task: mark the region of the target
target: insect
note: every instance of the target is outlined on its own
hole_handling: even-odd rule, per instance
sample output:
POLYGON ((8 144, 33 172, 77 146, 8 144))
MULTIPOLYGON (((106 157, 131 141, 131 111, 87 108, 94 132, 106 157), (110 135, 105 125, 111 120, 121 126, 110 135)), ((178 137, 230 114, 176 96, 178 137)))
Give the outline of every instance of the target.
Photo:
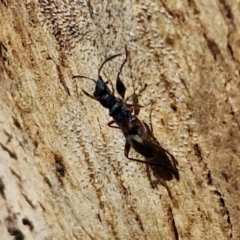
POLYGON ((124 102, 126 90, 125 86, 120 78, 120 75, 123 67, 127 61, 128 57, 128 52, 125 46, 126 57, 121 65, 120 69, 117 75, 116 84, 116 89, 121 98, 115 97, 112 91, 108 88, 107 83, 103 81, 103 79, 100 74, 103 67, 106 63, 116 57, 120 56, 122 54, 117 54, 110 57, 105 60, 101 65, 98 71, 98 79, 96 80, 85 76, 77 75, 72 78, 84 78, 92 81, 96 84, 95 89, 93 96, 87 92, 83 90, 86 95, 100 102, 103 107, 109 109, 109 115, 114 119, 108 122, 108 126, 113 128, 117 128, 121 130, 126 139, 125 147, 124 152, 125 156, 130 160, 144 163, 149 164, 155 166, 159 166, 164 167, 172 171, 172 168, 158 162, 152 160, 156 155, 160 151, 166 155, 167 151, 154 141, 154 139, 150 133, 147 124, 139 120, 137 116, 132 112, 136 108, 141 108, 142 106, 135 104, 129 104, 124 102), (132 148, 143 156, 150 161, 147 161, 129 157, 130 148, 132 148))

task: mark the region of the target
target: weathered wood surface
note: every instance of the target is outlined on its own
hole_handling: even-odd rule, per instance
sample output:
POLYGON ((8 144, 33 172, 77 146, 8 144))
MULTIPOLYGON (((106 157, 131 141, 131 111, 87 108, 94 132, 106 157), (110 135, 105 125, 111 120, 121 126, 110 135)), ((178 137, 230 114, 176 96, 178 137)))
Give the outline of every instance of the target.
MULTIPOLYGON (((0 145, 0 225, 1 239, 105 239, 175 239, 190 240, 240 239, 240 204, 239 199, 240 175, 240 103, 239 87, 240 35, 239 29, 240 13, 240 1, 192 1, 76 1, 33 0, 15 1, 0 1, 0 39, 1 43, 0 54, 0 145), (138 98, 144 107, 139 114, 140 119, 152 124, 155 136, 178 160, 180 180, 166 181, 173 199, 161 184, 154 186, 151 182, 157 180, 152 173, 148 173, 145 165, 128 161, 123 154, 124 139, 121 132, 107 127, 108 112, 97 103, 84 95, 82 89, 93 93, 93 82, 82 79, 73 81, 72 76, 78 74, 96 78, 98 67, 107 55, 123 52, 126 44, 132 57, 123 69, 122 78, 127 87, 128 97, 133 93, 133 84, 137 93, 147 85, 138 98), (65 168, 65 176, 56 171, 56 161, 61 161, 65 168)), ((114 83, 123 57, 119 57, 104 67, 104 77, 114 83)))

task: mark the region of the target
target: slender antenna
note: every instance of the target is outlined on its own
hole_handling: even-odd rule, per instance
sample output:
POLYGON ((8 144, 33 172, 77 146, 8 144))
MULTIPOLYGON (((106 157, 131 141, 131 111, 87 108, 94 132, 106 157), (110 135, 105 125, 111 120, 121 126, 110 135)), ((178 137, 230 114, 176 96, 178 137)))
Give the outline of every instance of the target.
POLYGON ((72 79, 77 78, 83 78, 91 80, 96 83, 97 81, 91 78, 84 76, 77 75, 72 77, 74 78, 72 79))
MULTIPOLYGON (((100 74, 100 72, 105 63, 111 60, 116 57, 120 56, 122 54, 117 54, 115 55, 114 55, 106 59, 101 65, 98 71, 98 77, 100 74)), ((85 76, 79 75, 75 75, 77 76, 73 76, 73 80, 75 78, 83 78, 91 80, 95 82, 96 84, 97 81, 91 78, 85 76)))
MULTIPOLYGON (((97 83, 97 81, 91 78, 85 76, 77 75, 72 77, 73 79, 76 78, 84 78, 90 80, 91 80, 95 83, 97 83)), ((84 94, 93 99, 96 100, 96 98, 87 92, 83 89, 84 90, 82 90, 84 94)))
POLYGON ((114 55, 106 59, 101 65, 98 72, 98 75, 100 75, 100 72, 105 63, 111 60, 116 57, 120 56, 122 54, 117 54, 115 55, 114 55))

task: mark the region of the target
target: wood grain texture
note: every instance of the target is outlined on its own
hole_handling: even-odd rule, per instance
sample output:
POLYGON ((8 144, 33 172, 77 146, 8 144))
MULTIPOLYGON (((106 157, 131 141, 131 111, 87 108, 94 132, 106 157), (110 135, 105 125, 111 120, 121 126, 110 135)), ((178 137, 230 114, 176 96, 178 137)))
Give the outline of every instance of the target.
MULTIPOLYGON (((3 239, 112 239, 211 240, 240 239, 240 205, 239 201, 240 173, 240 114, 239 73, 240 51, 240 18, 239 1, 203 1, 197 0, 179 1, 89 1, 26 0, 22 1, 0 1, 0 28, 0 202, 0 230, 3 239), (115 85, 116 76, 124 57, 124 46, 129 50, 131 58, 124 67, 121 77, 127 88, 127 97, 131 97, 134 91, 139 94, 140 105, 146 106, 140 110, 139 118, 152 125, 154 134, 163 147, 175 156, 179 165, 180 180, 172 179, 166 183, 171 192, 172 198, 153 172, 146 165, 126 160, 124 153, 124 138, 121 132, 106 125, 110 118, 107 111, 97 102, 83 94, 82 89, 92 94, 95 84, 85 79, 72 79, 72 75, 83 75, 93 78, 97 77, 98 69, 103 60, 112 54, 123 53, 121 57, 115 59, 104 66, 102 77, 115 85)), ((131 156, 142 158, 132 150, 131 156)))

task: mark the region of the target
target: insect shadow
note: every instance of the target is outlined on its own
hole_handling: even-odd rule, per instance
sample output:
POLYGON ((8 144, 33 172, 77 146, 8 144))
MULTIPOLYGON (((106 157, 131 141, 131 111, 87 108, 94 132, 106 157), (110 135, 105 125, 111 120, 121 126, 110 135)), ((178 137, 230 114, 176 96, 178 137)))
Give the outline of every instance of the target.
POLYGON ((150 163, 159 162, 161 162, 162 166, 163 167, 159 167, 155 165, 150 164, 150 168, 153 170, 154 174, 160 175, 163 178, 168 181, 172 180, 174 178, 179 181, 180 179, 178 168, 178 163, 174 156, 169 152, 161 146, 157 139, 154 137, 153 132, 147 123, 144 122, 144 126, 146 127, 149 139, 147 142, 148 148, 153 152, 154 156, 153 158, 149 159, 150 163))

